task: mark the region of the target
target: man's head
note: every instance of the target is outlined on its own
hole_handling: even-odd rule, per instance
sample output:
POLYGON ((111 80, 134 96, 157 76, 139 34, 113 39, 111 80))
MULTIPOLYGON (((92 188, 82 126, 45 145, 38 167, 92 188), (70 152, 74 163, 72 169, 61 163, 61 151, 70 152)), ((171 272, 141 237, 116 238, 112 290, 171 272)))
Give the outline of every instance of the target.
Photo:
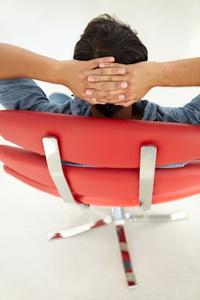
MULTIPOLYGON (((130 64, 148 60, 148 53, 146 48, 143 44, 139 39, 136 32, 130 28, 130 26, 123 23, 112 17, 107 14, 105 14, 91 20, 85 29, 80 39, 77 43, 74 50, 74 54, 73 58, 79 60, 88 60, 101 57, 107 56, 111 56, 115 57, 115 62, 125 64, 130 64)), ((112 117, 120 110, 125 108, 119 105, 107 104, 104 105, 100 104, 96 104, 94 108, 106 117, 112 117)))

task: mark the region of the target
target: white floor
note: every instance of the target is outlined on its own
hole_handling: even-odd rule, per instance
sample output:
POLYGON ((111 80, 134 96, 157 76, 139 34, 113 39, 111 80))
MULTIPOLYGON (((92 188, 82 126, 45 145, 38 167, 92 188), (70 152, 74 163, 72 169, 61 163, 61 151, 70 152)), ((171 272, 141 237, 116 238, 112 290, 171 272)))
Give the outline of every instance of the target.
MULTIPOLYGON (((154 211, 167 211, 181 209, 185 209, 189 216, 188 220, 168 223, 127 223, 126 228, 130 251, 139 286, 135 289, 128 290, 123 271, 115 230, 113 225, 96 229, 91 232, 70 239, 62 240, 46 241, 46 233, 51 229, 69 227, 87 219, 74 209, 63 204, 59 198, 41 192, 22 183, 4 172, 0 165, 1 199, 0 226, 1 230, 0 255, 0 300, 7 300, 59 300, 63 299, 72 300, 92 300, 113 299, 126 300, 130 299, 143 300, 155 300, 159 299, 166 300, 199 300, 200 296, 199 280, 200 276, 200 239, 199 235, 200 221, 200 195, 160 206, 155 207, 154 211)), ((100 210, 109 213, 108 208, 104 208, 100 210)))

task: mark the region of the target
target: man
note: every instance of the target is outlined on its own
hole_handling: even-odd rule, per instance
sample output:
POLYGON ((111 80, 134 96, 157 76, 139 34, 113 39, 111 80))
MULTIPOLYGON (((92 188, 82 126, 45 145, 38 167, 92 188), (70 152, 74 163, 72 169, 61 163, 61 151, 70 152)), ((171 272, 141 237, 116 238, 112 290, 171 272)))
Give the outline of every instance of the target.
MULTIPOLYGON (((94 19, 89 23, 80 39, 75 47, 74 56, 76 60, 71 62, 71 69, 69 62, 66 69, 62 67, 67 63, 63 62, 57 68, 54 63, 46 58, 25 52, 21 55, 22 50, 6 46, 10 49, 3 55, 6 57, 3 68, 0 68, 0 79, 19 78, 14 80, 4 80, 0 81, 0 103, 5 107, 9 109, 18 109, 42 111, 71 114, 92 116, 141 119, 146 120, 177 122, 193 124, 200 124, 200 95, 181 108, 162 107, 147 100, 140 100, 143 95, 139 98, 137 94, 132 93, 130 81, 134 78, 134 70, 131 75, 131 68, 142 66, 148 74, 144 83, 144 92, 155 86, 161 85, 166 86, 166 78, 171 73, 165 69, 171 63, 166 64, 150 62, 144 66, 147 56, 147 49, 141 42, 134 31, 128 26, 119 22, 108 15, 104 15, 94 19), (77 97, 73 99, 67 96, 65 98, 65 102, 61 104, 50 102, 42 90, 32 81, 32 80, 19 77, 28 77, 63 84, 70 88, 77 97), (103 58, 102 61, 94 62, 92 66, 86 70, 80 72, 80 76, 71 76, 70 80, 64 81, 62 73, 66 73, 66 78, 73 74, 76 67, 78 68, 77 60, 83 60, 84 67, 88 60, 106 56, 110 56, 112 62, 112 55, 118 64, 114 64, 103 58), (89 83, 84 94, 77 91, 78 83, 83 84, 87 79, 89 83), (14 62, 10 68, 5 73, 6 63, 10 66, 9 62, 11 57, 14 62), (23 57, 23 61, 19 67, 20 59, 16 61, 16 51, 19 58, 23 57), (107 85, 106 90, 101 89, 103 80, 107 85), (55 78, 53 78, 53 74, 60 74, 55 78), (30 56, 33 61, 32 65, 30 62, 30 56), (37 65, 42 66, 38 71, 37 65), (93 104, 98 102, 103 104, 93 104), (54 67, 52 71, 52 64, 54 67)), ((193 60, 188 60, 186 63, 188 69, 192 68, 194 76, 193 81, 184 82, 184 80, 177 82, 176 86, 185 85, 199 85, 199 72, 196 68, 193 60)), ((196 59, 199 67, 200 64, 199 59, 196 59)), ((180 62, 180 70, 183 63, 185 62, 180 62)), ((179 73, 177 78, 181 77, 179 73)))

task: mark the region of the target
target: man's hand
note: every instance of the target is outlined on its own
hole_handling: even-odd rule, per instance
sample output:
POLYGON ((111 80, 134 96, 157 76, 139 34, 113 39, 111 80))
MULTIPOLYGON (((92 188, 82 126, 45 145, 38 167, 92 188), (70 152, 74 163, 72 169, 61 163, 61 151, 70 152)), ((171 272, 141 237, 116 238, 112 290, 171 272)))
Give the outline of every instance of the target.
POLYGON ((126 96, 123 102, 119 103, 116 104, 121 105, 122 105, 126 107, 132 105, 133 103, 138 101, 142 99, 149 90, 157 85, 159 76, 161 76, 161 64, 156 62, 150 62, 152 61, 148 62, 142 62, 129 65, 125 66, 127 67, 127 80, 129 87, 128 87, 126 92, 126 96))
MULTIPOLYGON (((116 97, 111 95, 103 97, 103 101, 117 105, 129 106, 138 101, 141 100, 150 89, 157 86, 164 87, 198 86, 200 86, 200 57, 195 57, 197 58, 192 58, 173 61, 165 62, 143 62, 127 65, 118 65, 118 67, 125 68, 126 71, 124 76, 118 79, 127 82, 128 86, 124 92, 125 97, 123 101, 119 102, 116 97)), ((112 74, 113 63, 105 63, 100 65, 100 68, 104 68, 104 72, 112 74)), ((101 69, 95 70, 96 74, 95 80, 99 80, 102 73, 101 69)), ((112 81, 116 78, 112 76, 101 76, 101 80, 108 80, 112 81)))
POLYGON ((124 80, 125 69, 125 65, 121 65, 113 63, 114 59, 113 57, 105 57, 103 58, 99 58, 88 61, 71 60, 67 61, 61 61, 58 63, 57 74, 57 83, 67 86, 75 95, 87 101, 92 104, 100 103, 104 105, 103 100, 107 98, 111 97, 115 99, 115 103, 121 101, 125 98, 124 94, 127 84, 124 80), (109 64, 109 68, 98 68, 105 64, 109 64), (95 80, 88 80, 88 78, 91 79, 95 78, 95 80))
POLYGON ((105 91, 93 91, 94 97, 101 97, 101 100, 106 103, 112 103, 118 105, 129 106, 135 102, 142 99, 147 92, 156 85, 158 77, 160 76, 160 63, 154 62, 142 62, 129 65, 106 63, 100 64, 100 68, 90 72, 92 73, 88 78, 89 81, 97 82, 102 81, 111 81, 109 82, 117 81, 127 83, 127 87, 123 93, 124 97, 121 98, 124 101, 119 101, 120 98, 114 94, 114 91, 107 96, 105 91), (114 67, 117 66, 119 70, 126 69, 124 76, 117 76, 113 74, 114 67))

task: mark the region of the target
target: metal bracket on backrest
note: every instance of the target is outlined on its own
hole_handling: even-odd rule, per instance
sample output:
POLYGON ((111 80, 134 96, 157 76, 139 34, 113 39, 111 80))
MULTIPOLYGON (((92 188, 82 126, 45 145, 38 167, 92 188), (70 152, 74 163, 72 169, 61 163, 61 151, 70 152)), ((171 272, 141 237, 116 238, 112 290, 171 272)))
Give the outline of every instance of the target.
POLYGON ((155 146, 151 145, 152 146, 142 146, 141 149, 140 164, 139 185, 139 198, 140 204, 144 210, 146 210, 150 209, 152 203, 152 199, 154 183, 154 179, 156 163, 157 149, 155 146))
POLYGON ((47 163, 49 172, 52 179, 58 191, 64 202, 73 204, 77 204, 73 196, 69 186, 65 178, 62 167, 59 149, 58 143, 56 138, 54 137, 48 136, 42 138, 43 145, 47 163))

